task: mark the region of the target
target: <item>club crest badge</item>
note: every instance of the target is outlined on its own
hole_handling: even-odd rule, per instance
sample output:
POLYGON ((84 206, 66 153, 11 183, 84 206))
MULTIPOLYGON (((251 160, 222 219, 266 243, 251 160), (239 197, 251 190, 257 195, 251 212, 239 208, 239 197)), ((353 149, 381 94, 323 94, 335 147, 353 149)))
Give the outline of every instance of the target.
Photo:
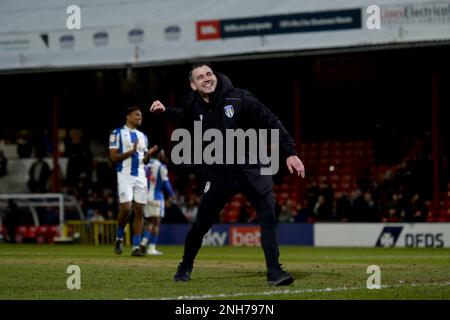
POLYGON ((234 114, 234 109, 232 105, 228 105, 224 107, 224 111, 226 116, 230 118, 232 118, 234 114))

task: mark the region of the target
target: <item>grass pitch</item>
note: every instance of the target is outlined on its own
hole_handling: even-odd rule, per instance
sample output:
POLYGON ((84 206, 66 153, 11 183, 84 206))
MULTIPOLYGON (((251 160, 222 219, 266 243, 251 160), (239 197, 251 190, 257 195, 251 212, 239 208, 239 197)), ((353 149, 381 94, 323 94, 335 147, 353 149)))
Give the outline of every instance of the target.
POLYGON ((403 248, 321 248, 290 246, 281 246, 281 263, 296 279, 293 285, 285 287, 271 287, 266 284, 264 259, 261 248, 247 247, 203 247, 198 256, 189 283, 174 283, 172 279, 183 252, 183 246, 161 246, 157 248, 165 253, 161 256, 131 257, 131 248, 126 248, 121 256, 114 255, 112 246, 107 246, 11 244, 0 244, 0 299, 203 299, 225 300, 244 299, 280 299, 284 300, 293 299, 416 299, 424 300, 450 299, 450 249, 425 248, 421 249, 403 248), (369 290, 366 286, 368 276, 367 271, 368 265, 378 265, 381 270, 381 290, 369 290), (78 265, 81 271, 81 289, 69 290, 66 285, 69 275, 66 271, 69 265, 78 265))

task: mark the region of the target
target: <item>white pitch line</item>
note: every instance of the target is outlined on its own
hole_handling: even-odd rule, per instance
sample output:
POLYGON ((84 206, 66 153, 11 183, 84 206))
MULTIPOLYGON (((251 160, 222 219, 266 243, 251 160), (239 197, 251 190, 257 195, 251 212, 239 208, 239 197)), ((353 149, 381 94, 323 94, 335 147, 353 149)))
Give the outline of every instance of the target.
MULTIPOLYGON (((232 298, 250 296, 258 296, 279 295, 283 295, 301 293, 311 293, 332 292, 336 292, 352 290, 360 290, 364 289, 369 290, 365 287, 341 287, 337 288, 309 289, 302 289, 292 290, 288 289, 282 290, 277 290, 258 292, 237 293, 229 294, 208 294, 202 295, 180 296, 176 297, 150 298, 143 298, 137 300, 198 300, 209 299, 228 298, 232 298)), ((381 288, 395 288, 408 286, 415 287, 445 286, 450 285, 450 282, 442 282, 438 283, 430 283, 420 284, 416 283, 406 284, 386 285, 382 285, 381 288)), ((128 300, 135 300, 133 299, 125 299, 128 300)))

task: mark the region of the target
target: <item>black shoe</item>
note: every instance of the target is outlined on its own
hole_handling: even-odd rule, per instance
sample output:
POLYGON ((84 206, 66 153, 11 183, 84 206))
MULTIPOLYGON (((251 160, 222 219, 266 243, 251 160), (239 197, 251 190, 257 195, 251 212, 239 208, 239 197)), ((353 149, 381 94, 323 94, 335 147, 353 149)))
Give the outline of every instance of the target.
POLYGON ((192 266, 188 267, 185 267, 182 262, 178 266, 176 273, 174 277, 174 282, 183 281, 185 282, 190 280, 190 275, 192 271, 193 267, 192 266))
POLYGON ((117 254, 122 254, 123 252, 123 245, 121 240, 116 240, 115 245, 114 252, 117 254))
POLYGON ((147 246, 141 245, 140 244, 139 249, 143 254, 146 254, 147 248, 147 246))
POLYGON ((280 268, 277 269, 268 271, 267 276, 267 281, 269 285, 278 286, 282 286, 291 284, 294 280, 292 276, 291 275, 280 268))
POLYGON ((140 249, 141 248, 137 248, 133 250, 131 256, 138 257, 143 257, 145 256, 145 252, 144 254, 140 249))

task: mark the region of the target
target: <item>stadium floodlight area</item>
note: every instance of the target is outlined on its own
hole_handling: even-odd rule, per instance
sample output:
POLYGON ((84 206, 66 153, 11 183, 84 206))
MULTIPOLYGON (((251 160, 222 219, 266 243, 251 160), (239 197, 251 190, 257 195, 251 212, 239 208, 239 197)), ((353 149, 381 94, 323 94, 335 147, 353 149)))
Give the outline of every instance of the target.
POLYGON ((0 194, 0 210, 4 210, 8 207, 8 203, 11 199, 17 204, 18 208, 28 208, 33 218, 34 225, 39 226, 40 224, 36 208, 45 208, 54 207, 58 208, 59 216, 59 236, 54 239, 55 242, 71 241, 65 234, 64 230, 65 230, 64 226, 66 218, 66 208, 73 208, 81 221, 85 219, 84 215, 80 205, 74 196, 71 196, 60 193, 43 193, 41 194, 0 194))

